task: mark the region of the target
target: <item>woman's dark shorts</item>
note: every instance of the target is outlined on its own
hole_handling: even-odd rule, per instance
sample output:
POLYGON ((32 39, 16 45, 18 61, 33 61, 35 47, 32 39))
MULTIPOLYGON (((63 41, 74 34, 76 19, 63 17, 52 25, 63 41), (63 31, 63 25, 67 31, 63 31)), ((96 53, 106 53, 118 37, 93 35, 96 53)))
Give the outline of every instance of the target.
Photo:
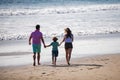
POLYGON ((73 48, 73 47, 72 43, 65 43, 65 49, 73 48))
POLYGON ((52 57, 57 57, 58 55, 58 51, 56 50, 52 50, 52 57))

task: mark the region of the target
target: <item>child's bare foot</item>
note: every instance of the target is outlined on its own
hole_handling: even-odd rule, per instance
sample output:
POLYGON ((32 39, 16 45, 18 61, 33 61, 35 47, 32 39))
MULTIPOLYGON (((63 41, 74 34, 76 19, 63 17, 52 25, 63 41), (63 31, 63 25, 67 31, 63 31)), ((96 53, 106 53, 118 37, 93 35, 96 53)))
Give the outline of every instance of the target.
POLYGON ((54 64, 54 62, 51 63, 54 64))

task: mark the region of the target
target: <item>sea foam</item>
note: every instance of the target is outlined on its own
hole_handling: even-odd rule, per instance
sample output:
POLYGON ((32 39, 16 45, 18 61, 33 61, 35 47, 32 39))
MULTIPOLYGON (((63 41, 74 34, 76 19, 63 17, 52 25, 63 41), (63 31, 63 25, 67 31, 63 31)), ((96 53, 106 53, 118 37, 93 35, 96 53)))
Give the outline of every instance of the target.
POLYGON ((0 9, 0 16, 6 16, 21 15, 36 15, 43 14, 41 15, 48 14, 63 14, 76 13, 91 12, 96 11, 100 11, 115 10, 120 10, 120 5, 118 4, 106 4, 102 5, 89 5, 75 6, 57 6, 47 7, 43 8, 45 7, 41 8, 8 8, 0 9))

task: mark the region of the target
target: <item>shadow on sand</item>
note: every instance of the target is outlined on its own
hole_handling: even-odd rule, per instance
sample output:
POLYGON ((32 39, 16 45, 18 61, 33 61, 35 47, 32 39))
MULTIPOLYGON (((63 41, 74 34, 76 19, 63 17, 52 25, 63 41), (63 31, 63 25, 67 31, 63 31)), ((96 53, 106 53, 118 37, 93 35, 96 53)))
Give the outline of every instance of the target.
POLYGON ((103 67, 103 65, 95 64, 74 64, 68 65, 64 65, 60 64, 62 65, 50 65, 48 66, 57 67, 76 67, 81 66, 85 66, 98 67, 103 67))

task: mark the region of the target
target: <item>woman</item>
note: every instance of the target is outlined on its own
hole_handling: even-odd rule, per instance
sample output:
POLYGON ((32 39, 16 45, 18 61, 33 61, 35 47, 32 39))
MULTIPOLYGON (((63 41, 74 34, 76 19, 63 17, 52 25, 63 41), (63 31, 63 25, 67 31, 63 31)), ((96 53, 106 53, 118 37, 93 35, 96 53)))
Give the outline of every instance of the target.
POLYGON ((61 43, 60 42, 60 46, 63 42, 65 42, 65 46, 66 58, 67 64, 70 65, 71 51, 72 53, 73 43, 72 45, 73 39, 73 35, 70 29, 68 28, 66 28, 65 31, 66 34, 65 34, 63 39, 61 43))

